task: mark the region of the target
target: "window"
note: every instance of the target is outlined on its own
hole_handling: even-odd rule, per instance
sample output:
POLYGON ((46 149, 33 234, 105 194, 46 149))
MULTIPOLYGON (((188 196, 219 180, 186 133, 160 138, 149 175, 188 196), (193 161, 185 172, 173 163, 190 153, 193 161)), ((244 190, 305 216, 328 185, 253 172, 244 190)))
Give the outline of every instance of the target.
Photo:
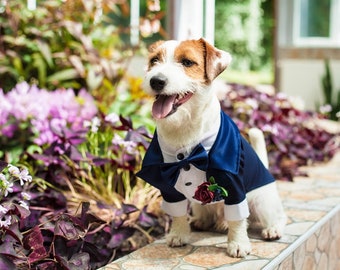
POLYGON ((293 39, 294 45, 313 47, 319 46, 323 47, 340 46, 340 5, 340 0, 296 0, 294 8, 294 28, 293 39))

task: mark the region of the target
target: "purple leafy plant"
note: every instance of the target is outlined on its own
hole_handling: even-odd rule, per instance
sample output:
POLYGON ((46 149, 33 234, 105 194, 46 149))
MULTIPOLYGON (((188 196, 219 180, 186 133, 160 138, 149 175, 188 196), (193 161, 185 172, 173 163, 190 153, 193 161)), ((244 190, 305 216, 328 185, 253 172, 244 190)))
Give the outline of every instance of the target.
MULTIPOLYGON (((144 190, 146 184, 136 178, 134 172, 139 168, 142 155, 148 145, 150 136, 145 128, 134 128, 132 120, 113 113, 106 115, 98 112, 92 97, 85 92, 74 95, 72 90, 59 90, 51 93, 23 83, 6 94, 0 93, 5 105, 0 108, 0 118, 3 124, 0 128, 1 157, 5 160, 17 160, 35 174, 31 183, 28 171, 16 169, 5 162, 0 162, 0 171, 4 170, 6 174, 2 174, 1 178, 6 178, 0 185, 1 200, 0 257, 0 269, 27 268, 52 269, 95 269, 139 247, 128 240, 132 237, 143 238, 144 245, 164 232, 164 228, 158 224, 163 220, 147 211, 146 198, 151 199, 144 190), (6 180, 10 172, 19 177, 15 184, 6 180), (110 217, 98 218, 97 213, 110 213, 110 217), (38 103, 36 96, 42 97, 38 103), (129 205, 129 201, 139 206, 129 205), (76 209, 81 206, 80 214, 76 209), (25 189, 20 185, 25 182, 25 189)), ((158 194, 152 191, 152 197, 157 198, 158 194)))
POLYGON ((262 130, 265 135, 269 156, 270 170, 276 178, 286 180, 292 180, 293 177, 304 173, 297 169, 301 166, 320 161, 325 161, 332 157, 338 147, 335 139, 335 135, 330 133, 314 124, 313 120, 323 118, 323 116, 315 112, 303 111, 295 108, 289 98, 281 93, 270 95, 256 90, 254 87, 236 84, 230 84, 230 90, 221 102, 222 109, 231 116, 245 137, 250 127, 256 127, 262 130))
MULTIPOLYGON (((25 169, 21 170, 4 162, 0 162, 1 175, 0 184, 1 189, 0 212, 0 269, 96 269, 108 263, 114 258, 121 256, 131 251, 132 246, 127 250, 120 247, 127 246, 128 240, 138 231, 152 231, 152 227, 159 226, 157 217, 147 212, 146 207, 141 211, 133 205, 122 204, 120 208, 109 207, 114 214, 114 219, 108 222, 99 218, 90 211, 90 203, 86 202, 81 203, 80 213, 69 213, 66 200, 62 193, 52 189, 48 189, 42 192, 41 187, 31 184, 31 177, 25 169), (10 188, 7 182, 18 184, 10 188), (29 204, 23 204, 23 200, 29 200, 29 204)), ((156 236, 165 232, 161 230, 152 235, 156 236)))

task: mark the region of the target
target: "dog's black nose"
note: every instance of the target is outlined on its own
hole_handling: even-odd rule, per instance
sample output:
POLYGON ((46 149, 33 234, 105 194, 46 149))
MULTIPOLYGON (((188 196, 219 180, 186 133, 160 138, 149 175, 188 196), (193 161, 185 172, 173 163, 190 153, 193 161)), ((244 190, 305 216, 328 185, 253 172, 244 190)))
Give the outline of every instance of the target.
POLYGON ((164 75, 158 74, 160 75, 153 76, 150 80, 150 85, 152 89, 156 91, 160 91, 163 90, 166 85, 168 80, 167 79, 164 75))

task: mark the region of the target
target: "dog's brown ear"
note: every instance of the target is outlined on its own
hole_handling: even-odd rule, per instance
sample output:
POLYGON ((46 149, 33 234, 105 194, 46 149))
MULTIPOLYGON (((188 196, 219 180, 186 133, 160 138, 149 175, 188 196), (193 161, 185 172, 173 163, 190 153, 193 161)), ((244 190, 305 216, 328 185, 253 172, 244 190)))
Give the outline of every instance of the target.
POLYGON ((203 48, 205 52, 205 74, 207 82, 209 83, 213 80, 221 73, 226 69, 231 62, 232 58, 230 54, 227 52, 218 49, 213 46, 208 42, 204 39, 202 38, 198 41, 202 43, 203 48))

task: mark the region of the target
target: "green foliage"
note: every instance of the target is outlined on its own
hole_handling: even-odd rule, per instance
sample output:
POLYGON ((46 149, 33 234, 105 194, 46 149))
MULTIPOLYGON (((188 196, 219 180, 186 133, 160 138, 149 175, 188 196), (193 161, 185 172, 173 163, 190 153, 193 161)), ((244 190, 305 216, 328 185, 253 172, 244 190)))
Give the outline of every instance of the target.
POLYGON ((232 1, 216 0, 215 35, 215 40, 217 47, 231 52, 233 58, 232 67, 241 71, 260 70, 264 68, 271 68, 271 62, 273 46, 273 40, 272 36, 273 26, 273 1, 253 0, 244 0, 232 1))
MULTIPOLYGON (((12 235, 13 253, 0 256, 20 256, 20 260, 26 260, 26 256, 36 255, 32 242, 26 243, 16 236, 39 234, 47 227, 56 233, 57 237, 50 237, 51 242, 57 239, 59 243, 49 242, 41 237, 33 237, 43 251, 44 245, 53 247, 51 256, 45 252, 40 252, 34 262, 23 262, 19 268, 37 268, 40 263, 49 269, 60 262, 53 257, 61 258, 60 267, 67 269, 74 257, 85 258, 80 267, 97 269, 113 257, 120 245, 137 230, 141 232, 151 241, 151 234, 158 221, 147 214, 147 207, 158 201, 159 191, 135 177, 135 173, 139 168, 151 135, 143 126, 152 129, 149 111, 145 110, 148 100, 141 91, 141 79, 129 77, 125 71, 130 58, 136 50, 143 46, 145 40, 151 41, 156 36, 158 21, 164 17, 156 1, 143 1, 145 18, 141 18, 147 26, 141 33, 143 42, 136 47, 131 47, 128 39, 123 38, 130 30, 128 25, 122 26, 119 19, 115 22, 113 14, 120 14, 128 20, 130 1, 94 0, 54 0, 38 1, 37 10, 27 10, 27 0, 0 1, 0 89, 0 125, 0 159, 25 165, 34 176, 31 192, 33 199, 30 204, 32 216, 22 217, 23 211, 7 212, 16 216, 16 227, 0 231, 0 248, 8 245, 5 235, 12 235), (66 242, 61 243, 58 231, 61 223, 69 227, 78 227, 73 231, 76 238, 71 240, 67 254, 64 259, 66 242), (82 210, 81 219, 88 237, 79 228, 80 224, 70 213, 84 201, 92 203, 86 203, 86 211, 82 210), (89 214, 93 228, 87 221, 84 214, 90 210, 102 216, 106 214, 106 228, 89 214), (126 202, 144 209, 132 219, 128 214, 139 210, 126 202), (78 111, 78 105, 86 109, 78 111), (85 247, 90 241, 92 246, 85 247)), ((15 269, 14 263, 8 263, 4 268, 15 269)), ((11 187, 6 183, 6 192, 12 192, 11 187)), ((0 191, 5 189, 0 184, 0 191)))
MULTIPOLYGON (((83 87, 91 91, 106 85, 106 89, 115 86, 121 79, 124 72, 126 59, 132 55, 132 49, 124 48, 119 38, 119 29, 111 24, 104 25, 103 21, 109 22, 106 15, 97 16, 98 10, 92 1, 82 1, 78 0, 65 2, 58 0, 40 1, 36 10, 32 11, 27 9, 25 0, 7 1, 0 17, 0 87, 8 92, 17 82, 25 80, 36 84, 40 87, 52 90, 60 87, 79 89, 83 87)), ((104 6, 103 10, 111 11, 115 8, 115 4, 110 4, 106 0, 108 4, 104 6)))
POLYGON ((324 94, 325 102, 329 104, 331 103, 333 87, 332 80, 329 63, 329 60, 325 60, 325 73, 322 79, 322 83, 323 89, 324 94))
POLYGON ((321 81, 323 89, 324 101, 326 105, 330 105, 330 106, 329 110, 324 113, 328 114, 329 118, 333 120, 337 120, 339 119, 340 107, 340 90, 338 90, 336 94, 333 85, 332 78, 332 74, 331 74, 329 61, 327 58, 325 61, 325 73, 323 76, 321 81))
POLYGON ((96 117, 89 123, 90 129, 86 136, 86 140, 77 147, 82 157, 79 161, 66 156, 67 163, 72 172, 72 178, 77 180, 73 183, 74 189, 78 191, 78 196, 82 193, 98 201, 120 206, 122 202, 128 203, 133 201, 133 196, 144 189, 146 183, 137 179, 134 172, 139 169, 141 163, 142 157, 145 153, 145 146, 147 143, 143 137, 149 134, 142 128, 134 130, 129 119, 121 117, 119 118, 115 113, 111 113, 103 119, 96 117))
MULTIPOLYGON (((269 0, 263 0, 261 4, 262 14, 261 26, 262 36, 261 45, 264 50, 262 55, 261 58, 261 65, 267 66, 271 69, 273 69, 274 55, 274 36, 275 26, 274 9, 274 5, 275 1, 269 0)), ((272 75, 274 74, 273 70, 271 70, 272 75)))
MULTIPOLYGON (((163 27, 166 23, 166 1, 140 1, 140 5, 139 9, 140 15, 139 21, 140 25, 139 30, 140 37, 139 38, 142 42, 138 45, 145 46, 144 45, 149 45, 154 42, 162 39, 166 39, 167 35, 166 31, 163 27)), ((132 1, 125 2, 121 2, 114 11, 107 14, 111 22, 115 25, 119 25, 121 30, 119 35, 121 40, 126 44, 130 46, 130 11, 131 7, 128 3, 132 1)), ((133 44, 135 46, 137 45, 133 44)))

